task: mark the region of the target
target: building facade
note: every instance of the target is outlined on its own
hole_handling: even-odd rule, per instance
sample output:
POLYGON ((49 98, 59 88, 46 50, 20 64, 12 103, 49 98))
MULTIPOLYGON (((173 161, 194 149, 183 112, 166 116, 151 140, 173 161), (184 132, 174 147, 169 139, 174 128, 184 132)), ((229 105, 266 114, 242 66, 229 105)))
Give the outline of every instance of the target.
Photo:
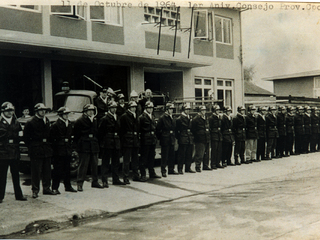
POLYGON ((86 75, 101 85, 119 90, 127 96, 133 90, 140 92, 148 88, 154 91, 159 91, 169 95, 170 100, 181 99, 207 99, 211 90, 214 99, 223 101, 225 105, 235 106, 243 103, 243 78, 241 48, 241 12, 237 10, 208 8, 204 9, 180 8, 173 6, 162 8, 148 6, 142 7, 115 7, 88 5, 65 6, 15 5, 13 6, 0 6, 0 101, 12 101, 20 111, 25 105, 31 108, 38 102, 44 102, 47 106, 52 107, 54 94, 60 91, 63 81, 69 81, 71 89, 82 89, 99 91, 98 87, 84 77, 86 75))

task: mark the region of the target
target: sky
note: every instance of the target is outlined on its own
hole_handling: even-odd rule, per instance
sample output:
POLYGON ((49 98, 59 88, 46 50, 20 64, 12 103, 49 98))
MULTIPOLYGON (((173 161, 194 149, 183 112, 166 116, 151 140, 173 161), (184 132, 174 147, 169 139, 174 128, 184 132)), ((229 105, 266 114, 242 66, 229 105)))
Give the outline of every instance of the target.
POLYGON ((273 91, 273 87, 272 82, 262 81, 262 78, 314 70, 320 70, 320 4, 316 3, 312 6, 319 6, 319 10, 306 10, 311 6, 304 2, 296 3, 290 3, 296 5, 300 5, 300 10, 284 10, 279 3, 268 3, 274 5, 274 9, 269 11, 253 10, 249 10, 242 13, 242 31, 244 62, 244 66, 249 66, 254 65, 255 74, 254 77, 254 83, 268 90, 273 91))

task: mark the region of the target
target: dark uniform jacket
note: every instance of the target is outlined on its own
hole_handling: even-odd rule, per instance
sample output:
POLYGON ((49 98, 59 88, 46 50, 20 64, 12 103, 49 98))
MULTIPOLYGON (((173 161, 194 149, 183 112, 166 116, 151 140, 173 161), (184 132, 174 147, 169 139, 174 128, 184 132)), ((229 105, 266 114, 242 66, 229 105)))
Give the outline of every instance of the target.
POLYGON ((245 141, 246 139, 246 121, 245 116, 238 113, 237 114, 233 119, 233 130, 235 138, 235 141, 245 141))
POLYGON ((105 116, 106 112, 108 111, 108 107, 107 103, 106 103, 102 100, 100 96, 98 97, 94 100, 94 103, 97 108, 97 112, 98 112, 96 117, 98 118, 96 119, 100 119, 105 116))
POLYGON ((52 142, 53 155, 56 156, 70 156, 72 153, 72 142, 73 126, 69 120, 68 123, 68 128, 66 125, 64 121, 59 118, 58 119, 51 127, 50 132, 50 138, 52 142))
POLYGON ((100 121, 100 123, 98 129, 98 138, 100 145, 101 148, 108 149, 114 149, 119 150, 120 148, 119 124, 119 121, 116 120, 112 114, 108 112, 100 121))
POLYGON ((263 117, 260 113, 259 115, 258 113, 257 120, 258 136, 259 138, 264 139, 267 137, 266 128, 266 116, 263 117))
POLYGON ((22 129, 20 125, 15 118, 12 118, 11 124, 8 123, 4 118, 0 117, 0 161, 3 160, 17 160, 20 158, 19 143, 19 133, 22 129))
POLYGON ((287 135, 294 135, 295 131, 295 115, 290 113, 288 113, 286 117, 286 129, 287 135))
POLYGON ((50 133, 50 123, 47 117, 44 118, 46 122, 45 124, 43 118, 38 118, 37 116, 33 116, 26 124, 24 130, 24 141, 26 144, 28 148, 29 152, 29 156, 32 158, 45 158, 52 157, 53 153, 52 149, 51 144, 49 141, 50 133))
POLYGON ((141 140, 141 145, 155 145, 157 141, 156 132, 156 121, 154 116, 152 114, 150 119, 149 115, 145 112, 143 112, 139 117, 139 123, 140 131, 139 129, 141 140))
POLYGON ((279 136, 284 136, 288 135, 286 133, 286 115, 282 113, 278 113, 277 116, 277 125, 279 136))
POLYGON ((91 121, 87 115, 83 114, 79 119, 77 119, 74 125, 74 140, 77 146, 77 150, 78 152, 89 153, 98 153, 99 151, 99 145, 97 135, 98 130, 97 129, 97 121, 95 118, 92 123, 91 121))
POLYGON ((257 121, 257 117, 253 114, 249 113, 245 118, 246 118, 246 139, 258 139, 258 134, 257 121))
POLYGON ((193 144, 194 140, 193 133, 192 135, 191 129, 191 125, 192 119, 185 114, 181 114, 177 120, 176 121, 176 135, 179 144, 193 144))
POLYGON ((277 117, 275 116, 271 113, 266 116, 267 138, 278 138, 279 136, 279 135, 277 127, 277 117))
POLYGON ((122 147, 131 147, 129 148, 135 147, 135 148, 140 146, 139 138, 139 134, 138 136, 139 130, 138 115, 134 116, 128 109, 120 118, 120 132, 119 130, 121 142, 122 147))
POLYGON ((170 114, 164 113, 159 119, 156 128, 156 133, 159 140, 160 138, 160 145, 163 146, 174 145, 175 143, 175 121, 168 115, 170 114))
POLYGON ((209 127, 210 131, 211 141, 222 141, 221 124, 221 120, 218 114, 212 113, 210 117, 208 119, 209 123, 209 127))
POLYGON ((207 118, 204 119, 199 113, 193 120, 191 126, 191 131, 193 134, 195 143, 203 143, 205 144, 210 142, 210 138, 209 123, 207 118))
POLYGON ((304 115, 304 119, 305 133, 306 135, 310 135, 312 134, 311 127, 311 115, 309 115, 305 113, 304 115))
POLYGON ((233 129, 233 122, 231 116, 229 117, 225 114, 223 114, 221 122, 221 130, 223 138, 223 142, 227 142, 232 143, 234 141, 234 137, 232 129, 233 129))
POLYGON ((319 116, 317 114, 313 113, 311 115, 311 120, 312 134, 318 134, 319 132, 319 116))
POLYGON ((296 114, 294 119, 294 123, 295 133, 297 135, 303 135, 305 134, 304 121, 304 116, 303 116, 304 114, 300 115, 302 114, 296 114))
POLYGON ((118 117, 120 117, 125 113, 127 109, 127 105, 125 103, 123 107, 118 104, 116 113, 118 117))

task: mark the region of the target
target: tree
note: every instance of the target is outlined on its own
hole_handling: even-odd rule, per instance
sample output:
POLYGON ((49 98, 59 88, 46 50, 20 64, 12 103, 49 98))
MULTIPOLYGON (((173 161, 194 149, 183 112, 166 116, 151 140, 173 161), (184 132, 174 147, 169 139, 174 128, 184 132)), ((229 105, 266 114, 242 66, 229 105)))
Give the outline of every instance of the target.
POLYGON ((244 80, 247 81, 253 81, 253 80, 255 73, 255 69, 254 71, 255 66, 253 65, 248 66, 250 67, 245 66, 244 69, 244 80))

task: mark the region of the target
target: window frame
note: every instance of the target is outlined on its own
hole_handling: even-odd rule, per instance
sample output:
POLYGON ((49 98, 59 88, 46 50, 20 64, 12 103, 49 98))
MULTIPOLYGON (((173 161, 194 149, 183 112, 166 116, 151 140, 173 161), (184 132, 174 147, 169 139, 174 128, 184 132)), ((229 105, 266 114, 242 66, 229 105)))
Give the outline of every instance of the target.
POLYGON ((218 92, 219 90, 223 90, 223 105, 225 106, 229 106, 229 105, 226 104, 226 91, 231 91, 231 105, 230 107, 233 109, 234 103, 234 92, 235 94, 234 87, 234 79, 230 79, 218 78, 216 80, 216 100, 220 100, 222 99, 218 99, 218 92), (223 85, 221 86, 218 85, 218 81, 223 81, 223 85), (231 82, 231 86, 227 86, 226 82, 231 82))
POLYGON ((217 43, 228 45, 233 45, 233 25, 232 18, 225 17, 218 15, 214 15, 213 21, 214 31, 214 38, 217 43), (225 41, 224 30, 224 26, 223 21, 228 21, 230 24, 230 29, 229 33, 230 43, 226 42, 225 41), (221 23, 221 36, 222 40, 220 41, 217 40, 216 35, 216 28, 217 28, 215 19, 218 18, 219 18, 221 23))
POLYGON ((195 93, 195 99, 197 103, 199 103, 204 104, 206 100, 207 101, 210 100, 210 96, 205 96, 205 90, 208 90, 209 93, 210 89, 212 92, 214 88, 214 78, 212 77, 206 77, 194 76, 194 88, 196 92, 196 89, 201 89, 201 101, 198 96, 197 98, 195 93), (206 80, 210 80, 212 84, 208 85, 205 84, 206 80), (201 80, 201 84, 196 84, 196 79, 200 79, 201 80))
POLYGON ((89 7, 89 18, 91 22, 103 23, 103 24, 119 26, 123 26, 123 8, 121 7, 102 6, 97 6, 94 5, 90 6, 89 7), (103 7, 104 11, 103 9, 104 18, 102 19, 91 19, 91 7, 103 7), (112 9, 117 9, 119 14, 118 16, 120 21, 120 23, 116 23, 111 21, 111 15, 112 9))
POLYGON ((85 4, 83 5, 51 5, 50 8, 50 14, 74 19, 86 20, 87 19, 86 15, 87 9, 87 5, 85 4), (56 12, 52 11, 52 7, 54 6, 63 7, 70 7, 71 9, 71 11, 69 12, 56 12), (83 16, 80 14, 78 14, 78 8, 79 6, 84 8, 83 11, 83 16))
POLYGON ((33 9, 22 7, 20 6, 28 6, 27 4, 17 5, 11 4, 13 5, 2 5, 1 7, 13 9, 25 11, 31 12, 35 12, 40 13, 42 12, 42 8, 41 5, 28 5, 31 6, 38 6, 38 9, 33 9))

